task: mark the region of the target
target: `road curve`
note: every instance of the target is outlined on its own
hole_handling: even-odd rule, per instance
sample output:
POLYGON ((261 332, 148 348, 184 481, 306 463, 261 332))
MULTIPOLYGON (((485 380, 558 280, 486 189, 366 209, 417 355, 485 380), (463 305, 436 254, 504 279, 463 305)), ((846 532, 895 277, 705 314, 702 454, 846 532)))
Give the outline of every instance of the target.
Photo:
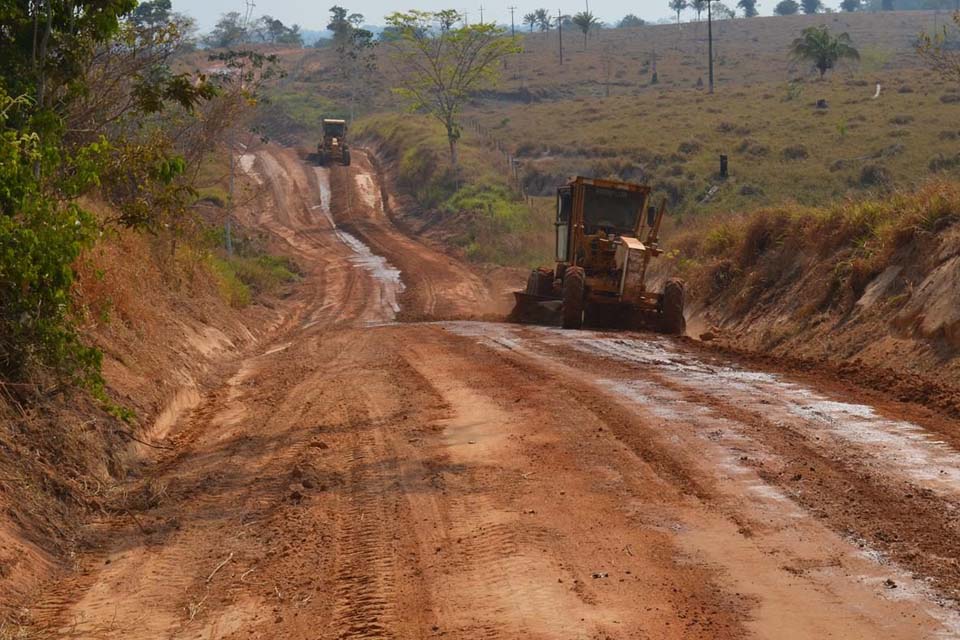
POLYGON ((76 560, 78 570, 42 594, 32 612, 44 636, 74 638, 533 638, 537 639, 960 638, 957 506, 960 502, 960 439, 957 425, 916 407, 891 403, 845 384, 752 370, 677 340, 635 333, 576 332, 464 320, 500 303, 488 284, 470 268, 398 231, 383 210, 376 174, 362 155, 351 168, 306 166, 291 150, 267 147, 244 165, 269 191, 247 220, 281 240, 305 268, 305 280, 284 304, 285 321, 272 340, 222 366, 222 383, 208 389, 197 409, 170 432, 173 450, 158 459, 144 485, 163 488, 156 505, 135 516, 102 522, 90 534, 101 542, 76 560))

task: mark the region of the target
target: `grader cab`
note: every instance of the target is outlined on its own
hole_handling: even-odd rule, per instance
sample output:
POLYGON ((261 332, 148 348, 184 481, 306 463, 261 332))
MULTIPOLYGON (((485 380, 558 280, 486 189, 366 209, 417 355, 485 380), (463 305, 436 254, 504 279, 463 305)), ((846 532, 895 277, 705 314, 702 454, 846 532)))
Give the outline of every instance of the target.
POLYGON ((660 255, 659 234, 665 211, 665 204, 656 209, 650 207, 650 187, 623 182, 578 177, 557 190, 556 263, 553 268, 543 267, 533 270, 524 292, 515 292, 516 302, 512 317, 519 322, 541 322, 558 310, 562 326, 568 329, 578 329, 585 325, 627 328, 645 328, 672 334, 682 334, 684 330, 684 283, 677 279, 667 280, 661 292, 650 291, 646 284, 650 260, 660 255))

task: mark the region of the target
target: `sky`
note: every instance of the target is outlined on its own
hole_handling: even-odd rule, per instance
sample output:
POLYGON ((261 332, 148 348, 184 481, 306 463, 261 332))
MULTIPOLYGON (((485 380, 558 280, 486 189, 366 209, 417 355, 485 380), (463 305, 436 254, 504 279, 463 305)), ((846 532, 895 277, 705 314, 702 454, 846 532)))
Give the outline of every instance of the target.
MULTIPOLYGON (((394 11, 414 8, 426 10, 453 8, 468 12, 468 21, 479 21, 481 3, 485 22, 510 23, 509 5, 516 6, 516 24, 520 25, 524 14, 546 5, 542 3, 525 5, 517 0, 483 3, 478 0, 388 0, 329 0, 329 4, 323 2, 298 0, 252 0, 256 3, 251 14, 255 17, 267 14, 287 24, 299 24, 302 29, 321 30, 327 25, 330 5, 340 4, 353 13, 363 13, 368 24, 382 24, 384 16, 394 11)), ((616 0, 590 0, 590 10, 607 24, 615 23, 626 14, 632 13, 648 21, 671 17, 666 0, 638 0, 635 4, 627 5, 616 0)), ((205 0, 201 2, 181 0, 173 0, 173 8, 196 19, 201 31, 208 31, 223 13, 231 11, 245 12, 244 0, 205 0)), ((561 0, 560 5, 549 7, 554 14, 559 8, 566 14, 583 10, 585 0, 561 0)), ((727 0, 727 5, 735 5, 736 0, 727 0)), ((760 2, 761 8, 770 2, 760 2)))

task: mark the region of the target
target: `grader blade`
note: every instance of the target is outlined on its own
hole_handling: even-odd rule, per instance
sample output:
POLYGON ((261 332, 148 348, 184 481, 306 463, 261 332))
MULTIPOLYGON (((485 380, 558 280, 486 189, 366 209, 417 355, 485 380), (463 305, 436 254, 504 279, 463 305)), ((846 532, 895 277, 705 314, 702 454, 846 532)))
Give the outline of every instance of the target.
POLYGON ((561 321, 562 305, 563 300, 519 292, 514 292, 515 300, 515 305, 509 316, 510 321, 527 324, 559 325, 561 321))

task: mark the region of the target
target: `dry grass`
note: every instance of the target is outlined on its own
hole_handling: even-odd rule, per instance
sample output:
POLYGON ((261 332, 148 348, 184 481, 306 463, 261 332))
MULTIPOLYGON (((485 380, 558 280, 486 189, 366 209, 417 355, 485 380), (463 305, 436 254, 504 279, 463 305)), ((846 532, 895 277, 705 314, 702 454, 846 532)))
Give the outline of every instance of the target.
POLYGON ((798 277, 812 265, 829 276, 816 283, 820 287, 819 295, 811 296, 815 303, 804 310, 804 315, 832 306, 846 308, 859 297, 870 280, 890 264, 916 240, 925 241, 960 219, 960 183, 934 180, 915 191, 896 192, 879 199, 846 200, 824 207, 783 206, 736 216, 713 216, 688 229, 675 231, 671 240, 673 268, 689 280, 695 297, 709 300, 735 290, 745 300, 754 299, 767 290, 782 289, 791 277, 798 277))

